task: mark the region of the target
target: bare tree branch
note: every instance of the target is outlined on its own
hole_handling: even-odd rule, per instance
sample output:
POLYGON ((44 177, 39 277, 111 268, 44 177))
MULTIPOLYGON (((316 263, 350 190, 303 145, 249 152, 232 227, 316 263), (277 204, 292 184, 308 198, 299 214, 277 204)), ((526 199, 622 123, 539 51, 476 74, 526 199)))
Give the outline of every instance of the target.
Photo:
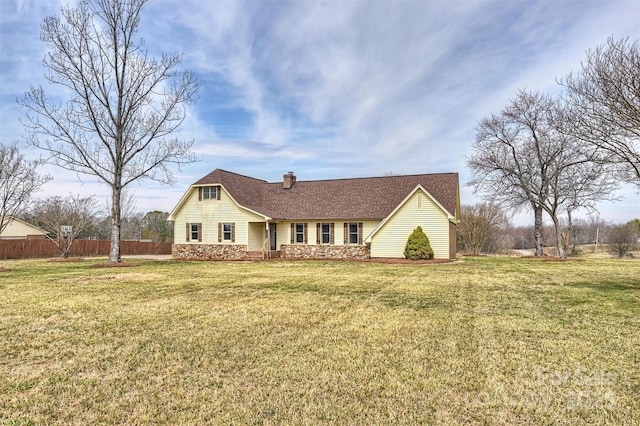
POLYGON ((570 74, 559 83, 567 88, 567 101, 573 110, 573 119, 568 129, 574 137, 603 149, 610 153, 609 161, 615 166, 618 178, 633 184, 640 190, 640 40, 631 41, 627 38, 618 40, 609 37, 606 44, 587 52, 587 59, 582 63, 579 71, 570 74))
POLYGON ((70 195, 67 199, 60 196, 52 196, 45 199, 36 201, 31 209, 30 214, 33 222, 49 233, 46 236, 57 246, 61 253, 62 257, 68 258, 73 242, 79 234, 93 224, 99 211, 96 199, 89 197, 74 196, 70 195))
POLYGON ((545 95, 520 91, 514 100, 498 115, 494 115, 481 121, 474 146, 474 154, 466 161, 473 175, 468 184, 492 202, 516 210, 528 205, 534 211, 534 227, 536 255, 543 255, 542 213, 546 212, 555 224, 558 254, 562 257, 566 256, 566 251, 561 243, 570 232, 561 230, 560 214, 565 211, 570 215, 578 208, 594 208, 596 202, 608 198, 617 187, 599 149, 585 148, 574 138, 562 131, 566 123, 567 115, 562 104, 545 95))
POLYGON ((51 83, 66 88, 70 96, 65 103, 52 102, 41 87, 32 87, 19 102, 26 110, 25 128, 31 133, 28 142, 48 153, 48 161, 68 170, 95 176, 109 185, 112 195, 112 231, 110 261, 118 261, 122 211, 121 206, 122 190, 137 179, 149 179, 172 184, 176 179, 168 165, 182 165, 196 160, 190 150, 194 141, 183 141, 170 137, 182 124, 186 116, 186 105, 197 100, 198 83, 193 72, 175 70, 182 60, 182 53, 166 54, 157 59, 151 58, 143 47, 143 41, 135 39, 141 17, 141 11, 147 0, 80 0, 76 8, 64 7, 60 17, 47 17, 42 24, 41 38, 50 47, 43 64, 48 68, 47 80, 51 83))
POLYGON ((37 169, 41 166, 41 161, 29 161, 24 158, 20 151, 16 143, 9 146, 0 145, 0 233, 2 233, 13 218, 22 216, 28 207, 30 201, 34 193, 38 191, 47 182, 52 179, 50 175, 41 175, 37 173, 37 169))

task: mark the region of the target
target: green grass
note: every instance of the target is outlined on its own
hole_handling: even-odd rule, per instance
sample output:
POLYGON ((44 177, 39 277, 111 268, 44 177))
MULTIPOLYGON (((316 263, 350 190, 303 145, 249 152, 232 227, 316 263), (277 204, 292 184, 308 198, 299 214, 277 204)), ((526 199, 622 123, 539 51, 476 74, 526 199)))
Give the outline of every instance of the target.
POLYGON ((1 261, 0 266, 12 270, 0 273, 0 425, 79 424, 490 424, 639 424, 640 412, 640 262, 608 260, 557 262, 510 258, 469 258, 453 264, 425 265, 391 265, 351 262, 292 262, 242 263, 145 261, 133 268, 91 268, 90 263, 47 263, 43 261, 1 261))

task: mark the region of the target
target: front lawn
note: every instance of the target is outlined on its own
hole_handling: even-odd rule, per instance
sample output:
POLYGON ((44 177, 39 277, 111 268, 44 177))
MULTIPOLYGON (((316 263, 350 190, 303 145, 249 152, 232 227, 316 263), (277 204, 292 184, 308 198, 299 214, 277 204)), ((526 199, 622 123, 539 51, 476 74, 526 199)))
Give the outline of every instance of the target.
POLYGON ((91 262, 0 261, 9 271, 0 273, 0 425, 77 424, 431 424, 639 424, 640 411, 640 260, 597 260, 558 262, 512 258, 467 258, 457 263, 429 265, 398 265, 352 262, 201 262, 139 261, 140 266, 128 268, 91 268, 91 262))

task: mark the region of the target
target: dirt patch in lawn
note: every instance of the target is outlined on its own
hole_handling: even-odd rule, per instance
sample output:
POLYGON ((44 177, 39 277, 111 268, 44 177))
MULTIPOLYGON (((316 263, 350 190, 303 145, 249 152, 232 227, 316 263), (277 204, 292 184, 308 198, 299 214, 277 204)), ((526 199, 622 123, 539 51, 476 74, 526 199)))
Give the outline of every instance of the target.
POLYGON ((91 268, 112 268, 131 267, 136 267, 141 265, 139 263, 119 262, 105 262, 103 263, 99 263, 91 265, 91 268))
POLYGON ((46 261, 49 262, 53 263, 74 262, 81 262, 85 261, 85 259, 80 257, 71 257, 65 258, 61 257, 57 257, 55 258, 51 258, 46 261))
POLYGON ((401 258, 378 258, 356 259, 332 258, 275 258, 268 261, 324 261, 349 262, 374 263, 393 264, 405 264, 409 265, 432 264, 450 263, 452 261, 448 259, 413 260, 401 258))
POLYGON ((448 259, 432 259, 414 260, 399 258, 374 258, 362 260, 364 261, 373 263, 396 264, 407 264, 411 265, 422 264, 434 264, 449 263, 452 261, 448 259))
POLYGON ((12 270, 7 268, 1 267, 0 267, 0 273, 3 272, 9 272, 12 270))
POLYGON ((544 261, 559 262, 582 262, 586 259, 576 258, 561 258, 552 256, 548 256, 547 255, 543 256, 521 256, 522 259, 531 259, 544 261))

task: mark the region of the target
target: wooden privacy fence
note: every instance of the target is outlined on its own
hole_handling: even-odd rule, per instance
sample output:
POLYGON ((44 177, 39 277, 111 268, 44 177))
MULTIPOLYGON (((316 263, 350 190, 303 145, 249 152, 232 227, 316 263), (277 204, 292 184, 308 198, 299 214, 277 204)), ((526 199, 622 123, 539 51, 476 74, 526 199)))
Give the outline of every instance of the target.
MULTIPOLYGON (((0 259, 46 258, 61 256, 60 251, 53 242, 47 239, 18 239, 14 240, 0 240, 0 259)), ((171 254, 171 243, 128 241, 121 241, 121 255, 167 255, 171 254)), ((69 255, 75 257, 108 256, 110 249, 110 240, 75 240, 72 245, 69 255)))

